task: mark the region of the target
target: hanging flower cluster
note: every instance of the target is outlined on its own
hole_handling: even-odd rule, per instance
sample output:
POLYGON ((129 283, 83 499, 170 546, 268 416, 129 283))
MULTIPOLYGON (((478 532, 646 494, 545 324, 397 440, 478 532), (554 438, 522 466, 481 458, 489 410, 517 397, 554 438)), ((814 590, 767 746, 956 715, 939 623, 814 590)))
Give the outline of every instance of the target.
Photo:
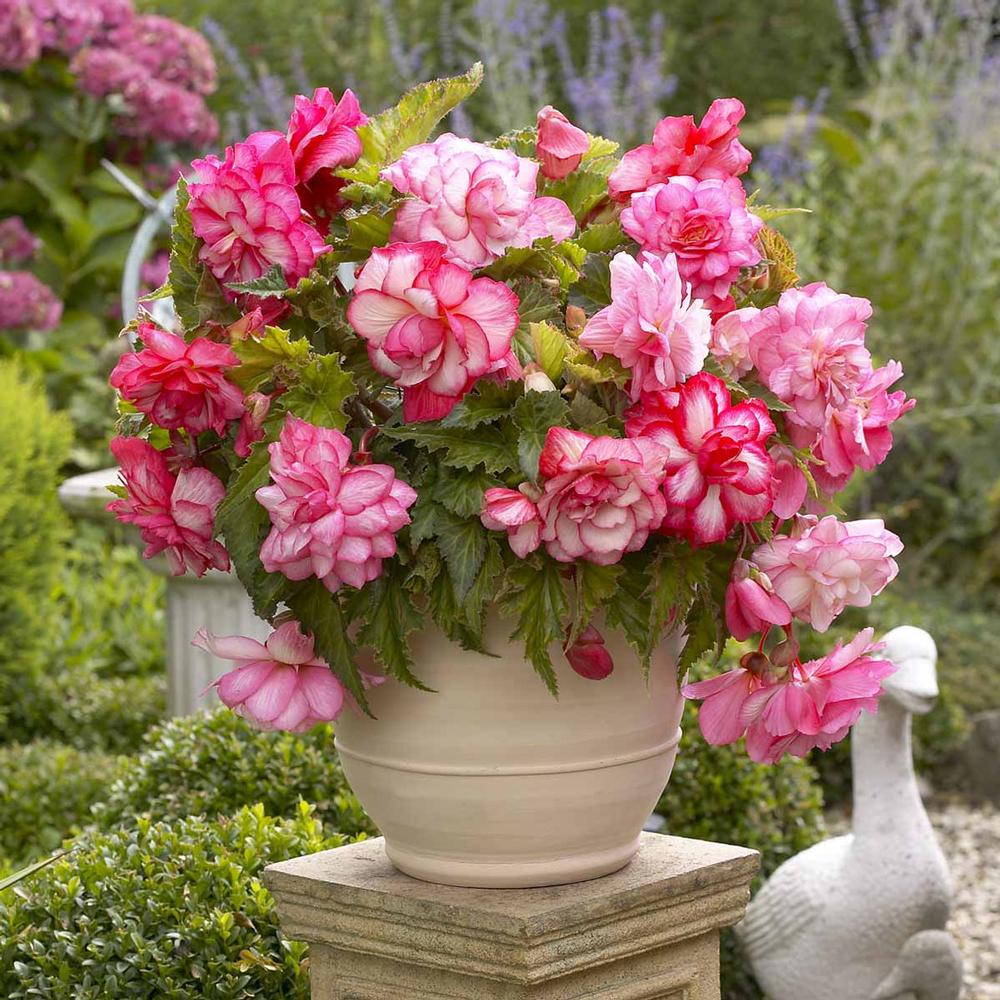
POLYGON ((914 404, 892 386, 902 374, 896 361, 876 368, 864 341, 871 304, 819 284, 799 286, 792 252, 739 181, 751 161, 738 136, 744 106, 736 99, 715 101, 699 125, 691 117, 663 119, 650 142, 616 159, 614 143, 586 134, 552 106, 541 109, 535 127, 486 144, 430 131, 482 78, 477 66, 466 75, 421 86, 390 110, 368 119, 350 92, 297 97, 285 132, 263 132, 196 163, 179 188, 170 285, 184 327, 180 336, 139 324, 139 350, 123 358, 110 379, 122 397, 122 435, 112 444, 124 477, 111 510, 140 528, 152 554, 165 552, 174 571, 234 568, 274 634, 265 642, 199 633, 198 644, 239 665, 217 683, 221 699, 260 727, 299 729, 356 705, 376 678, 357 668, 357 647, 370 647, 387 675, 413 683, 407 633, 431 621, 466 647, 484 650, 483 618, 494 604, 525 642, 526 656, 552 689, 559 681, 551 650, 561 644, 569 669, 597 681, 616 669, 601 629, 619 629, 644 663, 667 631, 686 632, 682 669, 720 648, 727 635, 759 642, 734 671, 686 686, 710 742, 745 739, 752 758, 770 761, 833 744, 877 701, 888 666, 868 630, 820 659, 802 662, 795 627, 825 632, 845 608, 866 606, 895 577, 901 544, 879 519, 843 522, 823 510, 857 469, 872 469, 889 453, 892 424, 914 404))

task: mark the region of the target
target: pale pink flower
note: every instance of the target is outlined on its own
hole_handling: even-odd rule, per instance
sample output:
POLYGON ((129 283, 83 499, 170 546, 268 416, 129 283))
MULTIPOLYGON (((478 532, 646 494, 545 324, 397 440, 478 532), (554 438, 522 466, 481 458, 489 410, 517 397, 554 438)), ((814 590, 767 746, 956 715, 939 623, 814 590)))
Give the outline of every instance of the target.
POLYGON ((395 532, 411 521, 406 510, 416 501, 416 492, 396 477, 391 466, 379 464, 351 465, 352 441, 337 429, 316 427, 289 414, 286 418, 278 441, 269 445, 272 484, 256 490, 256 499, 267 509, 273 526, 261 549, 261 562, 267 572, 279 572, 292 581, 317 576, 332 593, 345 584, 359 589, 382 573, 382 561, 396 554, 395 532))
POLYGON ((750 695, 759 690, 765 682, 761 676, 742 666, 725 673, 694 683, 685 683, 680 690, 685 698, 702 700, 698 715, 700 729, 706 741, 713 745, 725 745, 735 742, 745 734, 747 724, 743 717, 743 708, 750 695))
POLYGON ((837 293, 821 282, 804 286, 785 290, 776 304, 761 311, 755 320, 749 347, 752 362, 764 384, 793 409, 792 417, 798 423, 816 430, 822 429, 826 423, 827 408, 843 409, 872 370, 870 354, 864 345, 866 322, 873 312, 869 300, 837 293))
POLYGON ((46 332, 55 329, 59 324, 63 310, 63 303, 52 290, 29 271, 0 271, 0 330, 16 329, 31 330, 46 332))
POLYGON ((766 450, 767 440, 776 430, 764 402, 755 398, 734 406, 723 381, 703 371, 682 384, 667 401, 651 393, 626 415, 626 432, 631 436, 646 435, 666 451, 666 477, 663 488, 668 510, 661 530, 686 537, 695 546, 723 541, 735 523, 758 521, 768 514, 773 498, 773 463, 766 450))
POLYGON ((446 132, 435 141, 410 147, 400 159, 381 173, 399 191, 413 196, 399 206, 392 232, 393 241, 413 242, 431 240, 447 245, 447 259, 471 269, 482 267, 501 257, 508 247, 526 247, 538 239, 551 236, 558 243, 574 234, 577 223, 565 203, 555 197, 536 198, 538 163, 505 150, 490 147, 446 132))
POLYGON ((577 168, 590 145, 590 139, 586 132, 569 122, 566 116, 550 105, 539 110, 537 118, 537 132, 536 153, 541 162, 541 171, 544 177, 557 180, 565 178, 577 168))
POLYGON ((715 313, 730 311, 734 305, 729 289, 742 268, 757 264, 762 258, 754 240, 763 223, 761 219, 747 210, 745 190, 737 178, 698 180, 692 177, 678 176, 634 195, 621 216, 622 229, 644 249, 660 254, 675 253, 680 274, 692 287, 692 294, 715 313))
POLYGON ((582 677, 593 680, 602 680, 611 674, 614 669, 613 659, 606 647, 604 637, 593 625, 587 625, 581 632, 573 644, 566 648, 565 653, 566 658, 573 670, 582 677))
POLYGON ((211 429, 224 436, 229 421, 239 419, 244 413, 243 393, 225 378, 226 371, 239 365, 239 360, 228 346, 200 336, 187 343, 181 336, 161 330, 152 324, 140 324, 138 333, 143 345, 142 351, 124 353, 112 372, 108 382, 158 426, 168 429, 185 429, 193 435, 211 429))
POLYGON ((739 557, 734 563, 725 596, 725 613, 727 628, 735 639, 743 641, 753 634, 763 631, 771 625, 785 626, 791 623, 791 612, 783 600, 775 594, 773 586, 767 575, 745 559, 739 557))
POLYGON ((219 658, 234 661, 239 665, 213 682, 222 702, 258 729, 304 732, 321 722, 330 722, 337 718, 345 704, 346 690, 324 659, 316 656, 313 634, 303 634, 299 622, 289 620, 273 631, 263 643, 245 636, 216 636, 201 628, 191 643, 219 658))
POLYGON ((200 181, 189 185, 189 208, 195 233, 205 241, 198 256, 221 282, 246 282, 264 274, 277 264, 281 267, 290 285, 309 273, 319 255, 328 249, 318 231, 301 219, 301 203, 295 189, 296 175, 291 149, 282 133, 260 132, 251 134, 246 140, 227 148, 224 161, 212 156, 193 162, 200 181))
POLYGON ((497 487, 486 490, 484 496, 484 506, 480 521, 490 530, 507 531, 510 548, 522 559, 539 546, 542 522, 536 505, 542 491, 526 483, 517 490, 497 487))
POLYGON ((353 165, 362 154, 362 146, 356 130, 368 120, 352 91, 347 89, 338 103, 329 89, 322 87, 315 90, 312 99, 299 95, 295 96, 294 110, 289 120, 287 139, 292 152, 299 184, 307 184, 320 170, 330 170, 353 165))
POLYGON ((774 463, 774 473, 775 493, 771 511, 780 519, 786 520, 792 517, 802 509, 808 495, 809 485, 806 475, 800 467, 792 451, 786 445, 776 442, 770 446, 769 453, 774 463))
POLYGON ((729 378, 736 380, 743 378, 753 367, 750 351, 750 342, 759 322, 760 310, 754 307, 745 307, 725 314, 717 319, 713 326, 710 345, 711 353, 729 378))
POLYGON ((506 284, 484 277, 474 279, 468 270, 446 260, 446 246, 435 242, 394 244, 374 250, 358 276, 347 318, 357 333, 366 340, 372 365, 403 389, 403 415, 406 422, 439 419, 451 411, 479 377, 490 374, 500 378, 521 376, 521 368, 511 350, 511 340, 518 324, 518 297, 506 284))
POLYGON ((673 254, 661 258, 654 254, 641 253, 638 261, 625 252, 619 252, 610 264, 612 303, 590 318, 579 342, 599 355, 612 354, 631 372, 630 392, 633 402, 644 392, 670 388, 702 369, 709 347, 711 316, 698 300, 692 301, 689 286, 682 282, 673 254))
POLYGON ((118 437, 111 441, 110 448, 120 466, 120 476, 128 494, 126 498, 113 500, 107 507, 123 523, 136 525, 147 546, 143 555, 148 559, 164 551, 172 575, 180 575, 189 570, 200 577, 210 568, 229 570, 229 558, 224 546, 213 538, 215 513, 226 492, 224 484, 208 470, 201 468, 182 469, 176 477, 170 473, 164 454, 142 439, 118 437))
POLYGON ((775 593, 784 600, 796 618, 811 625, 816 631, 825 632, 846 606, 865 607, 897 576, 898 567, 893 557, 902 551, 902 543, 896 535, 886 530, 882 520, 875 519, 841 522, 831 515, 819 520, 810 516, 797 518, 791 535, 778 536, 756 549, 752 558, 755 565, 768 575, 775 593))
POLYGON ((747 170, 751 161, 751 154, 739 141, 739 123, 745 115, 744 105, 736 98, 714 100, 698 126, 691 116, 663 118, 656 126, 652 144, 645 144, 627 152, 609 179, 609 193, 618 201, 627 201, 630 195, 675 176, 688 176, 700 179, 724 179, 742 174, 747 170))

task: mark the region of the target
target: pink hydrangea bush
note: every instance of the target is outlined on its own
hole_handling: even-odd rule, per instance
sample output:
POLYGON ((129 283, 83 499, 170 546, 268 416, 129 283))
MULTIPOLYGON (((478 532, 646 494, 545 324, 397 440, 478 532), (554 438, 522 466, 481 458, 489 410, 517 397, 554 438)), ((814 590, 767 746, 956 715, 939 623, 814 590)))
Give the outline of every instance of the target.
POLYGON ((368 117, 350 92, 297 97, 286 132, 259 133, 195 164, 180 189, 170 288, 185 320, 177 336, 142 327, 140 349, 122 359, 112 379, 123 399, 123 436, 114 443, 126 484, 110 507, 183 571, 232 565, 261 616, 276 627, 267 643, 199 634, 198 643, 238 665, 217 682, 221 698, 257 726, 299 729, 335 716, 346 701, 364 711, 373 677, 357 667, 369 650, 390 682, 420 683, 407 636, 430 625, 485 653, 484 620, 505 617, 532 665, 554 692, 566 670, 595 682, 636 665, 613 662, 606 637, 619 631, 645 665, 666 634, 684 632, 681 672, 720 652, 725 636, 754 644, 735 670, 687 684, 686 695, 703 700, 700 726, 714 744, 744 739, 753 759, 769 761, 829 746, 877 702, 887 670, 870 630, 810 661, 799 656, 802 629, 824 632, 846 608, 867 606, 895 577, 902 544, 878 517, 845 522, 826 509, 856 469, 872 469, 889 452, 892 424, 914 405, 893 385, 902 372, 895 361, 876 369, 864 341, 872 310, 866 301, 769 266, 782 238, 756 213, 739 179, 750 159, 738 136, 744 107, 734 99, 715 101, 700 124, 690 117, 664 119, 650 144, 616 157, 610 142, 583 133, 552 107, 541 108, 535 127, 484 144, 446 134, 432 140, 432 126, 479 83, 476 67, 466 75, 424 86, 394 109, 368 117))

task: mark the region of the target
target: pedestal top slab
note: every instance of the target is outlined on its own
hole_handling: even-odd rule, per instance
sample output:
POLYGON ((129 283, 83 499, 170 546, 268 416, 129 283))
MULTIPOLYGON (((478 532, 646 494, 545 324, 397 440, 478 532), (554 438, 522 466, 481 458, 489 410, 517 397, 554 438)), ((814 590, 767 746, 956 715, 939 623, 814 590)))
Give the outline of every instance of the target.
POLYGON ((584 883, 531 889, 480 889, 452 887, 422 882, 399 873, 386 858, 381 837, 272 865, 265 870, 264 881, 274 894, 286 936, 388 958, 419 955, 423 964, 521 983, 538 982, 706 933, 736 922, 742 916, 759 859, 758 853, 739 847, 645 833, 638 856, 620 872, 584 883))

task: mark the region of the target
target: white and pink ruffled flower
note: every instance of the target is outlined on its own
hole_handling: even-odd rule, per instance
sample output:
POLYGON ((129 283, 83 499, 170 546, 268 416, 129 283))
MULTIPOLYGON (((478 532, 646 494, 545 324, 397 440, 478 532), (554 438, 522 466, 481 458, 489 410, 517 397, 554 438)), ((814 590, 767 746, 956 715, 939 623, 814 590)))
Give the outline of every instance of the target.
POLYGON ((632 194, 675 176, 688 176, 700 179, 723 179, 740 175, 748 169, 752 155, 739 141, 739 123, 745 115, 745 106, 736 98, 714 100, 698 126, 692 116, 665 117, 655 127, 652 144, 645 144, 625 153, 621 162, 609 178, 609 194, 618 201, 627 201, 632 194))
POLYGON ((717 319, 713 326, 710 345, 711 353, 727 376, 732 379, 739 380, 749 373, 753 366, 750 349, 750 341, 756 330, 759 322, 760 310, 754 307, 745 307, 725 314, 717 319))
POLYGON ((791 535, 778 536, 756 549, 752 558, 755 565, 767 575, 775 592, 788 606, 794 616, 820 632, 825 632, 846 606, 865 607, 897 576, 898 567, 893 557, 902 551, 903 545, 896 535, 886 530, 882 520, 875 519, 841 522, 831 515, 818 520, 814 517, 804 516, 797 519, 791 535))
POLYGON ((487 278, 473 278, 469 271, 445 259, 447 249, 440 242, 403 243, 375 249, 359 274, 347 318, 358 334, 366 340, 372 365, 403 389, 403 413, 405 422, 439 419, 449 413, 478 379, 487 374, 498 378, 519 377, 522 370, 511 350, 511 340, 518 324, 518 297, 506 284, 487 278))
POLYGON ((406 511, 416 500, 415 490, 397 478, 391 466, 378 464, 351 465, 352 446, 349 438, 336 429, 317 427, 288 414, 278 441, 269 445, 272 484, 256 490, 256 499, 267 509, 273 526, 261 549, 261 562, 267 572, 279 572, 292 581, 317 576, 332 593, 345 583, 358 589, 381 574, 383 560, 396 554, 395 532, 411 521, 406 511))
POLYGON ((569 238, 575 232, 576 222, 565 203, 554 197, 535 197, 539 163, 520 157, 508 150, 496 149, 446 132, 435 141, 410 147, 400 159, 381 173, 399 191, 413 196, 399 206, 392 232, 394 242, 439 241, 447 247, 446 258, 470 269, 482 267, 501 257, 508 247, 524 247, 541 238, 551 236, 558 242, 569 238))
POLYGON ((290 286, 309 273, 318 258, 327 248, 318 231, 301 219, 301 202, 296 190, 297 177, 291 149, 284 135, 276 132, 258 132, 227 148, 224 161, 212 155, 192 163, 200 180, 189 185, 190 201, 188 206, 195 234, 205 240, 198 257, 221 282, 245 282, 261 276, 278 264, 290 286))
POLYGON ((484 496, 484 507, 481 516, 482 523, 490 530, 506 531, 511 549, 522 559, 540 545, 541 521, 536 502, 541 496, 541 491, 525 482, 518 490, 497 487, 486 490, 484 496))
POLYGON ((561 112, 549 105, 539 110, 537 118, 537 132, 536 153, 541 163, 541 172, 546 178, 558 180, 566 177, 578 167, 590 145, 590 139, 586 132, 574 125, 561 112))
POLYGON ((630 391, 633 402, 644 392, 671 388, 702 369, 708 351, 711 332, 711 315, 700 302, 691 298, 690 287, 681 280, 673 254, 662 257, 643 252, 637 260, 622 251, 616 255, 610 264, 612 303, 589 320, 580 338, 581 344, 598 354, 613 354, 631 373, 630 391))
POLYGON ((336 720, 344 705, 347 696, 343 684, 335 677, 326 661, 316 655, 313 635, 302 633, 299 622, 287 621, 273 631, 263 643, 245 636, 216 636, 201 628, 191 643, 219 658, 235 662, 238 666, 213 682, 222 702, 258 729, 304 732, 319 723, 336 720))
POLYGON ((621 220, 624 231, 645 250, 661 254, 676 254, 680 275, 692 285, 692 294, 716 314, 733 309, 730 288, 742 268, 758 264, 762 257, 755 243, 756 236, 763 224, 761 219, 747 210, 745 190, 737 178, 698 180, 692 177, 678 176, 633 195, 629 206, 622 212, 621 220))
POLYGON ((774 497, 773 463, 766 450, 768 437, 776 431, 764 401, 755 398, 734 406, 723 380, 701 371, 669 395, 651 393, 627 414, 626 431, 631 437, 647 436, 666 451, 664 493, 668 507, 661 530, 684 536, 694 545, 704 545, 722 541, 736 523, 758 521, 768 514, 774 497))

